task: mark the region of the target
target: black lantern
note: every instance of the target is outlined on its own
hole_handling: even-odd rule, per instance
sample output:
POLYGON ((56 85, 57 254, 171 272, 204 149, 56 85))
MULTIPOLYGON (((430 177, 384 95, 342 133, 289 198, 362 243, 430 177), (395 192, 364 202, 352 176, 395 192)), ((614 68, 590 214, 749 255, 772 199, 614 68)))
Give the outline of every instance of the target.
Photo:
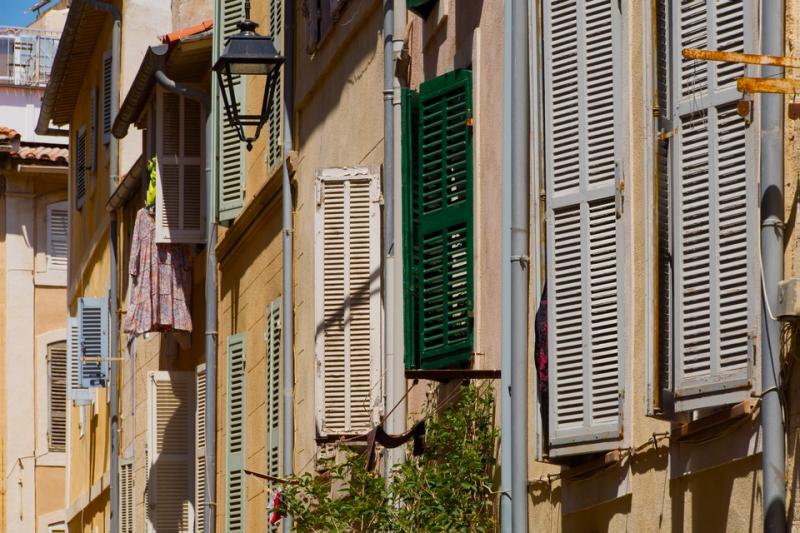
POLYGON ((246 0, 244 5, 246 18, 238 24, 239 32, 229 37, 222 54, 213 67, 218 76, 218 83, 222 93, 226 113, 229 121, 237 130, 240 140, 247 143, 247 149, 251 151, 253 142, 257 139, 263 126, 268 118, 275 88, 279 78, 278 74, 280 66, 285 58, 278 53, 271 37, 259 35, 256 31, 257 24, 250 19, 250 1, 246 0), (233 76, 256 75, 266 77, 264 94, 260 115, 249 115, 245 113, 244 102, 237 102, 233 76), (245 128, 255 127, 252 137, 245 134, 245 128))

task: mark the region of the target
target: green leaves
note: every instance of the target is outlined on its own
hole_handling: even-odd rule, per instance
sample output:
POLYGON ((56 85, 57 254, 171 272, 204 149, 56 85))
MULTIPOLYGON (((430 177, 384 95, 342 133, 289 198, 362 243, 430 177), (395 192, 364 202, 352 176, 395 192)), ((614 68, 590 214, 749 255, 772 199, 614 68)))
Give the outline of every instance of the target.
POLYGON ((380 473, 366 471, 366 456, 343 445, 344 459, 319 476, 306 474, 292 478, 284 491, 289 513, 293 518, 296 529, 301 532, 336 532, 443 531, 485 532, 494 531, 492 481, 498 432, 494 424, 494 390, 490 383, 471 384, 446 391, 441 387, 429 397, 439 399, 426 404, 427 427, 425 453, 397 467, 388 486, 380 473))

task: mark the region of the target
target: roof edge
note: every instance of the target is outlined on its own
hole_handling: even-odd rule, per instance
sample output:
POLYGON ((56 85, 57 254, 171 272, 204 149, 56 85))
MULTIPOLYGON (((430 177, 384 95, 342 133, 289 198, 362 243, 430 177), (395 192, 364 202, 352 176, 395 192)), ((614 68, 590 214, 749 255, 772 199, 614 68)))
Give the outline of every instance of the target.
POLYGON ((125 137, 131 124, 137 120, 146 104, 155 81, 155 72, 164 67, 170 47, 167 43, 148 47, 135 77, 114 121, 112 128, 112 133, 116 138, 121 139, 125 137))

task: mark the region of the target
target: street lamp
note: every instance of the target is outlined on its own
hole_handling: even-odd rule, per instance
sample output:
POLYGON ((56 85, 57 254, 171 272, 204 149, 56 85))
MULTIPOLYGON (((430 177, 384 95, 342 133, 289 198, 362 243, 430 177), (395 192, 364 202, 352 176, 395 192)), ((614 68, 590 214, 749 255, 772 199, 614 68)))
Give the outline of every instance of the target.
POLYGON ((278 53, 271 37, 259 35, 256 31, 257 24, 250 19, 250 0, 244 0, 245 19, 238 23, 239 32, 229 37, 222 54, 212 68, 217 73, 218 83, 222 93, 226 114, 232 126, 237 130, 240 141, 247 143, 247 149, 251 151, 253 142, 257 139, 263 126, 269 117, 273 94, 279 78, 278 74, 280 66, 285 58, 278 53), (266 76, 264 94, 260 115, 248 115, 245 111, 245 102, 237 102, 233 76, 251 75, 266 76), (245 134, 245 127, 255 127, 252 137, 245 134))

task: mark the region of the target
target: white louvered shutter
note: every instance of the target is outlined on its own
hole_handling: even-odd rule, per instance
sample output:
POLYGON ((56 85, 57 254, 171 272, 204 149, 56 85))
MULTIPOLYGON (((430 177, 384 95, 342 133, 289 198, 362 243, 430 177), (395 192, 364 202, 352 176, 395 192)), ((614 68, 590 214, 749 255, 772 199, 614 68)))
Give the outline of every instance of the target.
POLYGON ((48 345, 47 359, 48 367, 48 441, 50 451, 62 452, 66 451, 67 431, 66 423, 67 417, 67 370, 68 360, 66 342, 59 342, 48 345))
MULTIPOLYGON (((212 76, 212 98, 215 104, 214 125, 216 147, 215 152, 218 156, 216 170, 218 221, 225 222, 233 220, 243 208, 245 187, 244 170, 244 144, 239 139, 237 131, 231 124, 225 111, 221 91, 218 86, 216 76, 212 76)), ((222 0, 215 2, 218 11, 216 20, 221 20, 222 24, 214 26, 214 62, 218 58, 224 48, 225 40, 231 35, 238 32, 238 24, 244 17, 243 3, 239 0, 222 0)), ((233 76, 233 83, 237 101, 240 105, 246 97, 245 86, 239 76, 233 76)))
MULTIPOLYGON (((278 477, 281 475, 280 465, 281 423, 281 344, 282 340, 281 333, 282 329, 281 316, 281 302, 279 298, 271 302, 267 309, 267 328, 265 334, 267 353, 267 468, 267 474, 278 477)), ((268 488, 274 489, 274 483, 268 482, 268 488)))
POLYGON ((102 127, 103 143, 108 144, 111 138, 112 116, 112 90, 116 90, 112 86, 112 59, 111 50, 107 50, 103 56, 103 82, 102 105, 102 127))
POLYGON ((189 533, 193 530, 194 511, 193 507, 194 495, 192 491, 194 442, 194 405, 195 377, 193 372, 159 372, 149 372, 149 415, 148 422, 149 476, 148 480, 149 516, 148 531, 155 533, 166 531, 181 533, 189 533))
POLYGON ((78 406, 90 403, 94 397, 94 393, 91 389, 85 388, 80 386, 79 362, 79 334, 78 319, 75 317, 68 317, 67 327, 68 333, 67 345, 68 359, 67 377, 68 399, 73 401, 78 406))
POLYGON ((227 452, 226 465, 227 469, 226 508, 225 512, 226 520, 226 532, 231 533, 243 533, 245 529, 245 504, 246 500, 245 485, 245 429, 246 407, 245 380, 245 339, 243 334, 228 336, 227 396, 227 452))
POLYGON ((78 364, 79 383, 81 387, 90 388, 106 388, 108 373, 108 358, 109 354, 108 337, 109 320, 108 311, 108 301, 104 298, 78 298, 79 355, 78 364))
POLYGON ((201 106, 196 102, 159 88, 157 92, 157 117, 156 140, 158 164, 156 207, 156 241, 160 243, 200 243, 205 241, 205 213, 204 190, 201 156, 203 152, 202 141, 204 128, 201 106))
POLYGON ((622 117, 621 94, 614 81, 620 79, 621 38, 620 33, 621 16, 617 2, 609 0, 546 0, 543 9, 545 156, 547 224, 549 356, 550 452, 552 456, 576 453, 576 444, 607 442, 610 448, 621 437, 622 369, 625 346, 621 341, 623 305, 621 280, 626 266, 621 251, 619 206, 615 201, 623 146, 618 131, 622 117))
POLYGON ((195 420, 195 498, 196 522, 195 533, 204 533, 204 519, 206 488, 206 434, 205 427, 206 405, 206 364, 196 367, 196 397, 195 420))
POLYGON ((368 431, 377 418, 381 395, 380 384, 381 367, 380 312, 381 247, 380 240, 379 177, 365 168, 325 169, 317 177, 316 250, 315 254, 317 397, 318 430, 320 434, 350 434, 368 431))
POLYGON ((757 231, 756 130, 736 113, 736 103, 741 97, 734 80, 745 73, 744 65, 684 60, 681 55, 682 48, 699 48, 756 53, 752 28, 756 20, 754 7, 751 2, 714 2, 709 0, 685 2, 671 7, 672 64, 671 105, 674 133, 671 145, 672 245, 674 263, 673 388, 675 410, 682 411, 740 401, 748 397, 751 384, 760 297, 758 287, 757 231))
POLYGON ((81 209, 85 201, 87 189, 87 144, 86 127, 82 126, 76 134, 75 145, 75 161, 74 165, 75 171, 75 194, 76 208, 81 209))
POLYGON ((66 271, 68 266, 69 222, 68 202, 57 202, 47 206, 47 270, 55 270, 66 271))
POLYGON ((120 496, 119 527, 120 533, 134 533, 134 469, 133 460, 121 460, 119 464, 119 484, 120 496))

